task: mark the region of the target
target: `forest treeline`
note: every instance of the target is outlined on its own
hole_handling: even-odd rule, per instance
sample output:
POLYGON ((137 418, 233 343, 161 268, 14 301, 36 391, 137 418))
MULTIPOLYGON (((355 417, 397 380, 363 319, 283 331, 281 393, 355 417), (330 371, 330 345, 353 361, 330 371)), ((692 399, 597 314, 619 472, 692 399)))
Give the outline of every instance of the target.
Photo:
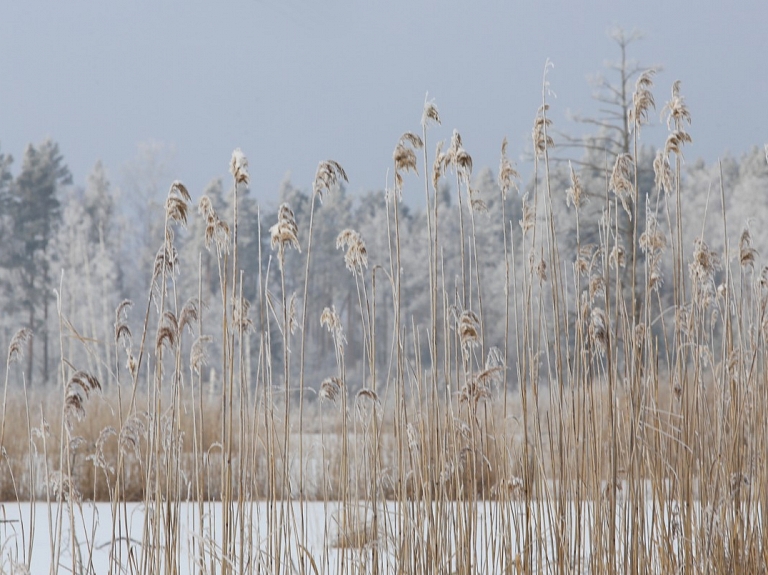
MULTIPOLYGON (((13 334, 23 326, 33 331, 25 354, 27 382, 33 386, 52 385, 62 380, 60 364, 86 366, 106 387, 115 382, 115 310, 124 299, 134 302, 129 318, 134 334, 141 334, 157 253, 164 243, 164 196, 151 197, 130 211, 99 161, 83 183, 73 181, 58 143, 48 140, 28 146, 17 165, 9 154, 0 153, 0 346, 7 348, 13 334)), ((335 362, 333 338, 319 323, 324 308, 334 306, 345 325, 350 387, 362 387, 364 376, 358 276, 346 270, 344 252, 337 245, 340 232, 349 229, 358 232, 366 244, 367 274, 375 276, 375 304, 381 311, 392 308, 390 229, 398 224, 402 274, 400 292, 409 358, 423 369, 429 369, 428 322, 430 307, 428 256, 427 210, 399 205, 397 223, 394 218, 392 190, 375 190, 352 197, 344 185, 335 185, 316 206, 306 308, 301 298, 305 279, 305 260, 297 249, 285 253, 285 288, 295 325, 307 329, 306 363, 309 375, 331 369, 335 362), (299 316, 306 309, 307 322, 299 316)), ((439 285, 455 305, 437 312, 442 317, 461 312, 461 261, 478 262, 470 274, 483 289, 474 305, 484 318, 483 347, 503 346, 508 336, 511 350, 516 349, 514 330, 508 334, 504 310, 512 295, 504 292, 506 274, 521 278, 537 247, 524 245, 522 228, 533 207, 528 201, 537 182, 523 182, 518 190, 503 194, 496 171, 485 167, 474 172, 467 189, 448 173, 438 183, 436 221, 440 255, 439 285), (476 257, 463 259, 459 225, 472 229, 465 250, 476 250, 476 257)), ((681 182, 683 243, 692 255, 698 238, 706 238, 708 249, 721 260, 738 258, 747 240, 755 274, 761 273, 763 254, 768 254, 768 159, 764 150, 756 147, 739 158, 727 157, 714 165, 695 160, 685 164, 681 182)), ((553 162, 549 182, 554 200, 552 208, 560 249, 574 252, 561 254, 565 286, 575 286, 575 270, 583 268, 597 246, 616 155, 598 146, 585 146, 579 163, 553 162), (581 196, 578 219, 574 211, 574 181, 581 196)), ((249 301, 248 326, 258 332, 270 331, 274 357, 282 357, 278 312, 281 289, 278 262, 270 244, 269 228, 278 221, 278 207, 241 186, 238 196, 238 269, 242 270, 242 296, 249 301), (268 288, 265 300, 257 297, 260 281, 268 288)), ((178 258, 177 299, 201 298, 204 316, 219 317, 220 271, 215 245, 206 245, 206 221, 202 213, 189 213, 187 227, 177 233, 178 258)), ((658 209, 663 192, 654 176, 655 150, 647 146, 639 154, 638 185, 638 239, 655 224, 655 219, 677 218, 673 201, 667 213, 658 209)), ((280 186, 278 203, 288 205, 295 216, 300 249, 306 250, 312 192, 287 180, 280 186)), ((203 190, 190 190, 195 204, 205 195, 225 225, 234 214, 232 183, 216 179, 203 190)), ((386 358, 392 345, 392 314, 380 313, 376 317, 376 358, 386 358)), ((659 302, 673 306, 670 262, 654 261, 659 302)), ((616 263, 630 273, 629 255, 635 248, 638 277, 645 264, 641 246, 632 246, 632 232, 627 232, 622 254, 614 254, 616 263)), ((214 390, 218 371, 216 341, 214 336, 205 377, 214 390)), ((620 209, 615 226, 630 230, 634 224, 620 209)), ((421 177, 407 175, 404 186, 424 187, 421 177)), ((589 289, 606 289, 596 274, 589 289)), ((298 370, 298 350, 292 350, 291 364, 298 370)), ((217 336, 215 321, 202 330, 217 336)), ((257 337, 252 338, 253 355, 258 356, 257 337)))

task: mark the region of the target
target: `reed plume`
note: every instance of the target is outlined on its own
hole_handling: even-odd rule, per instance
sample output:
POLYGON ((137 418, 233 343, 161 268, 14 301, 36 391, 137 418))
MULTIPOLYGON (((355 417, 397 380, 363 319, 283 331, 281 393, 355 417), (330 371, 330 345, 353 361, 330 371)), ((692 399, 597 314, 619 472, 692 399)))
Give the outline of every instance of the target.
POLYGON ((233 152, 231 158, 229 171, 233 177, 236 184, 243 183, 247 185, 249 183, 248 160, 240 148, 236 148, 233 152))
POLYGON ((654 173, 655 178, 654 181, 657 193, 663 191, 668 194, 672 192, 673 188, 672 179, 673 181, 673 176, 668 157, 664 150, 658 150, 653 163, 654 173))
POLYGON ((519 188, 517 182, 520 176, 513 166, 507 156, 507 148, 508 144, 506 136, 503 140, 501 147, 501 155, 498 179, 498 183, 502 192, 502 197, 504 200, 511 189, 519 192, 519 188))
POLYGON ((546 114, 549 109, 549 104, 544 104, 538 108, 532 131, 532 136, 534 152, 537 157, 541 157, 548 148, 554 147, 554 140, 548 133, 548 129, 552 122, 546 114))
POLYGON ((220 256, 229 251, 230 235, 230 228, 228 224, 220 219, 214 208, 210 199, 206 194, 200 200, 198 206, 198 212, 206 219, 206 226, 204 236, 204 240, 206 249, 210 250, 212 243, 216 246, 217 252, 220 256))
POLYGON ((464 310, 459 316, 457 321, 461 346, 466 354, 470 348, 479 346, 481 341, 481 326, 480 319, 474 311, 468 310, 464 310))
POLYGON ((115 343, 118 344, 122 343, 125 350, 130 349, 132 338, 132 333, 130 328, 127 323, 128 310, 133 306, 133 302, 131 300, 125 299, 117 307, 115 313, 115 321, 114 325, 115 333, 115 343))
POLYGON ((752 243, 751 234, 748 228, 744 228, 740 237, 739 244, 739 262, 742 267, 754 269, 755 261, 758 251, 752 247, 752 243))
POLYGON ((326 327, 333 337, 339 354, 343 351, 343 347, 346 341, 341 320, 336 310, 335 305, 329 307, 325 307, 321 315, 321 326, 326 327))
POLYGON ((283 270, 286 247, 291 247, 301 252, 298 236, 298 227, 296 223, 294 214, 287 202, 280 205, 278 212, 278 221, 270 228, 271 242, 272 249, 278 248, 278 260, 281 270, 283 270))
POLYGON ((350 229, 344 229, 338 236, 336 242, 336 249, 347 249, 344 258, 347 269, 353 273, 362 273, 362 268, 368 268, 368 257, 365 242, 360 234, 354 230, 350 229))
POLYGON ((9 345, 7 357, 7 365, 20 361, 23 357, 24 349, 27 345, 33 336, 32 330, 28 328, 21 328, 13 336, 9 345))
POLYGON ((573 205, 578 210, 587 199, 585 194, 579 177, 574 170, 571 162, 569 160, 569 166, 571 185, 566 191, 566 202, 568 206, 573 205))
POLYGON ((347 174, 339 163, 333 160, 320 161, 317 168, 313 184, 313 193, 322 201, 324 193, 328 193, 334 187, 342 180, 348 182, 347 174))
POLYGON ((423 148, 423 140, 418 136, 410 132, 407 132, 402 135, 397 144, 393 153, 394 168, 395 174, 395 189, 398 194, 401 192, 403 183, 403 172, 412 171, 418 174, 417 161, 415 150, 423 148))
POLYGON ((632 213, 628 203, 636 204, 636 191, 632 180, 634 171, 634 160, 630 154, 619 154, 616 158, 610 180, 610 187, 616 196, 620 201, 629 218, 632 219, 632 213))
POLYGON ((649 69, 640 74, 636 82, 635 89, 632 100, 632 105, 628 111, 628 117, 629 123, 637 129, 641 126, 648 123, 648 113, 651 108, 655 108, 655 101, 651 89, 653 85, 653 77, 655 73, 655 69, 649 69))
POLYGON ((166 212, 166 218, 183 226, 186 226, 187 222, 188 205, 191 203, 191 197, 186 187, 180 181, 176 180, 171 184, 165 204, 166 212))
POLYGON ((341 379, 337 377, 329 377, 322 381, 318 395, 321 400, 325 401, 329 401, 334 404, 336 404, 344 385, 341 379))
POLYGON ((425 128, 432 124, 440 125, 441 122, 438 110, 433 100, 426 100, 423 109, 421 123, 422 127, 425 128))
POLYGON ((207 345, 212 341, 212 337, 208 335, 200 335, 195 341, 192 346, 190 353, 190 367, 194 373, 199 375, 203 366, 207 365, 208 360, 207 345))
POLYGON ((468 184, 473 168, 473 161, 471 156, 464 147, 460 133, 455 129, 452 136, 451 144, 443 159, 444 164, 452 166, 459 177, 459 180, 468 184))
POLYGON ((68 381, 65 388, 64 411, 64 419, 67 430, 71 432, 73 425, 73 419, 80 421, 84 420, 86 416, 86 412, 85 407, 89 398, 91 393, 95 391, 101 392, 102 387, 99 381, 93 376, 87 372, 78 370, 74 372, 68 381))

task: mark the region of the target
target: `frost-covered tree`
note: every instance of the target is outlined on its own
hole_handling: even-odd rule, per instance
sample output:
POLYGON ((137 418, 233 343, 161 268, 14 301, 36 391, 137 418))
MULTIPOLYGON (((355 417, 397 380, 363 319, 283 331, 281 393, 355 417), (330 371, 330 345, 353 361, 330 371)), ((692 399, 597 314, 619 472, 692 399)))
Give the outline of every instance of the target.
POLYGON ((128 223, 129 233, 125 236, 123 244, 125 252, 122 259, 129 267, 137 271, 126 278, 126 288, 133 294, 145 294, 149 286, 155 257, 163 241, 164 225, 164 204, 169 187, 174 180, 171 169, 174 153, 173 148, 158 142, 151 141, 140 143, 136 156, 124 165, 122 171, 121 188, 123 192, 121 209, 128 223))
POLYGON ((63 327, 66 333, 64 353, 70 362, 75 362, 74 354, 90 351, 76 363, 89 366, 90 373, 95 373, 104 386, 109 380, 108 375, 113 367, 114 340, 113 327, 115 308, 123 298, 118 267, 120 228, 113 210, 115 200, 104 166, 99 161, 89 175, 85 189, 72 189, 63 201, 62 219, 52 254, 52 267, 62 278, 61 293, 63 314, 66 320, 63 327))
POLYGON ((3 269, 2 280, 5 293, 10 295, 3 303, 6 313, 21 314, 24 322, 36 335, 30 342, 27 358, 27 375, 31 382, 37 380, 33 373, 35 345, 42 347, 42 360, 40 366, 39 381, 48 382, 50 373, 48 324, 56 281, 51 275, 50 256, 51 243, 60 224, 62 211, 59 196, 64 185, 71 183, 71 175, 60 152, 58 144, 48 139, 37 146, 29 145, 25 151, 20 172, 16 178, 3 192, 1 206, 6 226, 0 258, 0 265, 3 269))

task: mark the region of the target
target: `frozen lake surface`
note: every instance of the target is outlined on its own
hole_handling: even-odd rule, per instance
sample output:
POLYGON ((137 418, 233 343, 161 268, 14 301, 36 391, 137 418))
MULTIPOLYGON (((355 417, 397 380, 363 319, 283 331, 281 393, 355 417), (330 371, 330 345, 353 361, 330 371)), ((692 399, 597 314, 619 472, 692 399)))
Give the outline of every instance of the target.
MULTIPOLYGON (((232 505, 233 536, 226 540, 234 542, 226 554, 221 549, 223 525, 221 504, 216 502, 174 504, 148 510, 143 503, 125 503, 116 511, 110 503, 83 502, 70 508, 69 503, 0 503, 0 573, 26 574, 63 573, 103 574, 110 573, 212 573, 220 570, 222 561, 231 562, 235 573, 361 573, 377 571, 386 573, 438 563, 440 571, 454 572, 459 564, 478 573, 498 573, 522 568, 522 553, 528 538, 529 561, 534 570, 548 572, 555 565, 570 565, 574 572, 589 573, 596 554, 607 557, 610 535, 614 534, 617 551, 627 539, 622 533, 629 509, 617 501, 615 531, 609 530, 607 507, 586 502, 557 504, 514 501, 428 504, 383 502, 376 513, 365 503, 258 501, 232 505), (165 525, 176 525, 171 538, 161 526, 165 525)), ((670 553, 678 554, 679 505, 646 506, 644 526, 636 535, 654 564, 658 564, 658 546, 662 540, 670 553)), ((694 506, 692 519, 696 522, 703 518, 699 505, 694 506)), ((620 560, 620 551, 611 561, 620 560)))
MULTIPOLYGON (((115 515, 110 502, 76 504, 72 515, 68 504, 24 503, 7 502, 0 505, 0 573, 47 573, 52 573, 51 566, 59 562, 59 573, 79 572, 95 574, 133 572, 125 566, 132 564, 135 572, 145 572, 140 566, 146 509, 143 503, 128 503, 115 515), (119 522, 113 538, 113 520, 116 515, 119 522), (60 546, 51 545, 56 539, 61 541, 60 546)), ((259 502, 246 502, 238 512, 246 528, 236 551, 235 564, 246 563, 246 572, 258 572, 254 565, 270 566, 269 557, 276 541, 282 541, 284 557, 296 566, 302 561, 312 561, 320 573, 337 573, 342 561, 359 566, 373 562, 374 547, 379 549, 378 563, 385 569, 395 568, 398 533, 404 524, 419 513, 411 506, 401 514, 397 503, 389 502, 378 512, 378 539, 371 536, 372 512, 364 503, 348 505, 345 509, 337 502, 259 502), (344 546, 340 527, 343 517, 351 518, 358 528, 348 530, 348 541, 359 536, 355 543, 344 546), (279 525, 279 534, 269 525, 279 525)), ((176 551, 174 571, 181 573, 196 573, 201 550, 209 569, 211 559, 221 561, 220 542, 222 526, 222 508, 220 503, 205 502, 201 507, 196 503, 175 504, 175 519, 178 524, 178 541, 171 545, 176 551)), ((481 558, 487 555, 501 527, 497 504, 484 502, 465 505, 458 511, 456 502, 442 505, 441 513, 451 516, 450 521, 468 520, 466 510, 473 509, 471 516, 476 550, 481 558)), ((156 541, 166 541, 162 533, 156 541)), ((419 527, 414 533, 424 532, 419 527)))

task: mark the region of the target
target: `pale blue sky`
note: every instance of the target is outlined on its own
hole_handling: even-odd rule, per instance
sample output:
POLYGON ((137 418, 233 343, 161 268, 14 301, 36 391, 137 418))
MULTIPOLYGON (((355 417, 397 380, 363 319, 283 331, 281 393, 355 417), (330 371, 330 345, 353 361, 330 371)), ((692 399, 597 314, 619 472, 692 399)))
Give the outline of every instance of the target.
MULTIPOLYGON (((157 141, 175 149, 168 176, 186 182, 197 197, 211 178, 225 176, 232 148, 241 147, 250 160, 254 192, 273 204, 279 184, 288 171, 295 185, 308 189, 319 159, 334 158, 348 170, 351 192, 383 187, 397 138, 405 130, 417 130, 425 94, 435 98, 444 123, 430 138, 449 138, 453 127, 459 130, 476 166, 497 167, 500 142, 507 135, 511 154, 516 159, 527 150, 533 119, 541 99, 542 72, 547 57, 556 65, 550 74, 552 117, 558 130, 573 131, 567 112, 595 112, 587 77, 617 55, 606 31, 613 25, 645 31, 645 39, 635 44, 631 55, 642 63, 663 65, 654 90, 660 110, 674 80, 679 78, 693 117, 688 161, 701 157, 711 162, 727 152, 737 154, 768 141, 768 2, 669 1, 541 1, 537 2, 430 0, 357 1, 353 0, 236 0, 229 2, 178 1, 28 0, 4 3, 0 11, 0 149, 20 161, 25 145, 50 136, 58 141, 77 182, 82 183, 97 159, 102 159, 116 184, 140 142, 157 141)), ((661 145, 665 134, 648 130, 645 142, 661 145)), ((421 188, 413 184, 411 198, 421 199, 421 188)))

